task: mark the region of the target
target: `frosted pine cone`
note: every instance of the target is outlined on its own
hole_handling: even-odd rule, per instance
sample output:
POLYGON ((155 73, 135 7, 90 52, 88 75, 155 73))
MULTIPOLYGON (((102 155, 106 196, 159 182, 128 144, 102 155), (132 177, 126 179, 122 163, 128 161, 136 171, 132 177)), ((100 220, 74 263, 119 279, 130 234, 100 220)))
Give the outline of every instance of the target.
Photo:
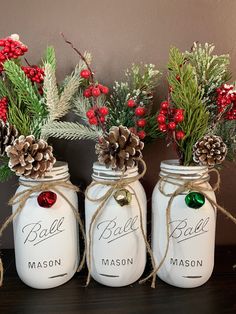
POLYGON ((12 145, 16 137, 18 137, 18 132, 16 128, 8 123, 6 123, 2 120, 0 120, 0 156, 4 156, 5 154, 5 150, 8 145, 12 145))
POLYGON ((45 172, 51 170, 56 160, 52 153, 53 149, 51 145, 50 147, 47 142, 41 139, 35 141, 35 137, 33 135, 25 136, 21 135, 20 137, 16 139, 12 145, 6 147, 6 152, 8 157, 10 158, 9 163, 9 168, 16 173, 17 176, 22 176, 35 179, 40 178, 44 176, 45 172))
POLYGON ((227 147, 220 136, 212 135, 205 135, 204 137, 197 141, 193 148, 193 158, 194 162, 200 165, 205 165, 209 167, 213 167, 220 164, 224 161, 227 154, 227 147))
POLYGON ((113 126, 110 130, 108 134, 102 137, 95 147, 96 153, 98 156, 98 160, 101 164, 105 164, 107 168, 111 167, 112 169, 121 170, 125 170, 129 167, 134 167, 138 158, 142 158, 142 154, 141 151, 144 146, 144 142, 140 141, 139 137, 132 133, 130 131, 127 127, 122 126, 116 127, 118 126, 113 126))

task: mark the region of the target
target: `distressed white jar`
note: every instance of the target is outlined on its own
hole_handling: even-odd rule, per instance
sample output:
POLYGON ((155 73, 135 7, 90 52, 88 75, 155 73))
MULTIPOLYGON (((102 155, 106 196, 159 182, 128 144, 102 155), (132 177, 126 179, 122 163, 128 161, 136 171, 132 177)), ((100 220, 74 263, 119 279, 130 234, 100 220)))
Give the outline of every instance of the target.
MULTIPOLYGON (((43 289, 52 288, 63 284, 72 278, 78 267, 79 257, 78 227, 76 219, 72 209, 63 197, 52 190, 57 195, 57 199, 54 205, 50 208, 46 208, 39 206, 37 198, 40 193, 35 193, 30 196, 21 212, 15 218, 13 222, 15 253, 16 266, 17 272, 22 281, 29 286, 34 288, 43 289)), ((52 182, 57 180, 68 181, 69 179, 68 167, 67 163, 61 162, 57 162, 51 171, 47 173, 44 178, 35 180, 20 177, 20 183, 34 186, 43 182, 46 183, 52 182)), ((75 192, 67 188, 57 186, 60 192, 68 198, 76 209, 78 205, 77 196, 75 192)), ((16 192, 17 193, 24 191, 27 187, 20 185, 16 192)), ((13 212, 16 210, 19 204, 13 205, 13 212)))
MULTIPOLYGON (((125 286, 131 284, 139 279, 144 270, 146 262, 146 248, 140 226, 140 214, 137 200, 133 194, 130 205, 120 206, 112 195, 104 206, 99 215, 93 224, 91 242, 91 276, 98 282, 104 285, 115 287, 125 286)), ((93 168, 93 173, 92 178, 97 181, 104 180, 114 181, 120 179, 122 172, 109 169, 98 163, 94 163, 93 168)), ((140 182, 137 180, 130 184, 136 193, 141 207, 143 226, 146 236, 146 194, 140 182)), ((92 202, 86 198, 85 201, 85 208, 86 230, 87 244, 89 241, 89 229, 92 217, 96 211, 100 203, 98 202, 92 202)), ((89 188, 88 194, 89 198, 97 199, 104 195, 110 187, 102 183, 89 188)), ((138 175, 138 169, 136 167, 128 169, 125 173, 124 178, 131 178, 138 175)), ((133 193, 129 187, 125 188, 133 193)), ((89 263, 87 254, 87 265, 89 263)))
MULTIPOLYGON (((205 203, 202 207, 196 209, 188 207, 185 202, 185 198, 188 192, 185 192, 175 197, 171 206, 169 226, 169 247, 168 252, 163 264, 157 273, 158 277, 167 283, 177 287, 188 288, 198 287, 206 282, 210 277, 212 273, 214 265, 215 232, 216 220, 216 211, 206 198, 205 203)), ((183 184, 183 180, 207 179, 201 186, 206 189, 204 191, 211 199, 215 201, 215 195, 208 181, 208 168, 204 166, 180 166, 177 160, 170 160, 161 162, 161 167, 160 177, 164 177, 169 176, 169 180, 173 183, 164 183, 164 191, 166 194, 175 192, 180 185, 183 184)), ((164 256, 167 244, 167 234, 166 209, 170 197, 163 195, 160 191, 158 182, 153 192, 152 201, 152 247, 157 266, 164 256)))

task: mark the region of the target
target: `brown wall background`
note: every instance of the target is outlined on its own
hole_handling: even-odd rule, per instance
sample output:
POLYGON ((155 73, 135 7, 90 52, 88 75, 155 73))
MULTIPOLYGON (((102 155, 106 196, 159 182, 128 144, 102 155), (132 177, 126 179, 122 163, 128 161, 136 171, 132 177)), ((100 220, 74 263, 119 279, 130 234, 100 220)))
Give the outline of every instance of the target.
MULTIPOLYGON (((94 55, 93 65, 98 79, 108 85, 121 78, 125 69, 133 62, 150 62, 156 64, 160 70, 165 71, 170 46, 175 45, 183 50, 189 49, 194 41, 215 43, 217 53, 230 53, 233 78, 236 79, 236 0, 103 0, 95 1, 77 0, 30 0, 18 1, 10 0, 6 1, 0 0, 1 15, 0 22, 0 36, 4 37, 12 33, 19 33, 22 39, 30 48, 27 58, 31 64, 38 62, 48 44, 55 45, 58 62, 57 74, 59 80, 74 67, 78 58, 70 48, 65 45, 59 34, 62 30, 72 42, 82 51, 88 50, 94 55)), ((95 159, 93 143, 76 141, 72 142, 55 141, 55 147, 57 154, 60 158, 68 161, 73 182, 78 183, 82 181, 86 184, 90 181, 92 163, 95 159)), ((148 166, 148 171, 143 182, 149 198, 158 178, 159 164, 161 160, 174 157, 171 151, 166 148, 164 143, 160 140, 145 147, 144 156, 148 166)), ((235 185, 236 169, 235 164, 226 163, 221 173, 222 182, 221 189, 218 195, 218 201, 236 216, 236 190, 235 185)), ((236 244, 236 227, 219 213, 217 228, 217 244, 236 244)), ((0 223, 10 214, 11 209, 7 205, 8 200, 14 193, 17 186, 17 179, 13 178, 8 182, 0 185, 0 223)), ((11 226, 4 234, 0 243, 5 248, 13 246, 12 231, 11 226)), ((163 77, 157 90, 156 107, 166 95, 166 83, 163 77)))

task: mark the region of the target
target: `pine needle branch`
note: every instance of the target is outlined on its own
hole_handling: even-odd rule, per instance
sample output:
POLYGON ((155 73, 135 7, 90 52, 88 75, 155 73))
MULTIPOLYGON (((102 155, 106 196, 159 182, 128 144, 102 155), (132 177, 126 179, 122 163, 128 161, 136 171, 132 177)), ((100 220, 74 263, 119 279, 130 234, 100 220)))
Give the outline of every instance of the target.
POLYGON ((53 70, 56 70, 56 59, 54 47, 50 46, 48 46, 46 50, 45 55, 43 59, 43 63, 46 64, 50 64, 53 70))
POLYGON ((59 99, 57 84, 56 79, 55 70, 51 64, 50 63, 46 63, 44 64, 45 70, 45 74, 43 87, 45 98, 46 105, 49 113, 49 120, 54 120, 57 116, 57 111, 58 107, 59 99))
POLYGON ((21 101, 22 102, 27 105, 28 113, 31 113, 36 115, 40 115, 44 112, 44 108, 40 102, 38 97, 34 90, 33 86, 31 82, 27 77, 21 67, 17 65, 14 61, 10 60, 8 60, 4 62, 4 69, 7 76, 12 83, 14 87, 15 92, 18 94, 18 97, 21 101))
POLYGON ((216 47, 212 44, 205 43, 204 45, 194 42, 191 52, 186 51, 184 55, 193 67, 194 68, 196 77, 199 87, 203 94, 203 101, 207 106, 214 105, 216 89, 226 82, 231 78, 231 74, 229 68, 230 59, 228 54, 220 55, 214 55, 213 52, 216 47))
POLYGON ((0 166, 0 182, 4 182, 8 180, 13 174, 13 173, 9 167, 8 164, 9 163, 4 161, 0 166))
POLYGON ((101 131, 96 128, 94 128, 88 127, 77 122, 69 122, 55 121, 50 123, 49 123, 44 126, 41 134, 44 139, 48 139, 49 137, 60 138, 58 139, 77 140, 75 139, 82 140, 92 140, 96 141, 101 135, 101 131))

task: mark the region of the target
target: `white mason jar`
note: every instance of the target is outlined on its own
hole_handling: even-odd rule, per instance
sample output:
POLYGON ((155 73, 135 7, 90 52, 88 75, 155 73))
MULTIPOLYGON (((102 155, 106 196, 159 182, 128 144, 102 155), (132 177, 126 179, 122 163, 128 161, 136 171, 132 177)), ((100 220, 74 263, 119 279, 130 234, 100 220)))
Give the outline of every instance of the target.
MULTIPOLYGON (((146 262, 146 248, 140 226, 140 213, 137 200, 133 194, 130 205, 120 206, 112 195, 102 209, 99 215, 93 224, 91 242, 91 249, 90 253, 91 259, 91 276, 98 282, 105 285, 113 287, 119 287, 131 284, 139 279, 144 270, 146 262)), ((93 168, 93 173, 92 178, 97 181, 101 181, 101 184, 95 185, 88 189, 88 198, 97 199, 104 195, 108 190, 111 187, 103 184, 102 181, 116 181, 121 178, 122 172, 109 169, 98 163, 94 163, 93 168)), ((143 226, 145 235, 146 235, 146 194, 140 182, 136 180, 129 185, 135 190, 138 199, 140 203, 143 226)), ((98 202, 92 202, 86 198, 85 201, 85 208, 86 230, 87 244, 89 241, 89 229, 92 217, 96 211, 100 203, 98 202)), ((135 167, 128 169, 125 173, 124 178, 126 179, 134 177, 138 175, 138 169, 135 167)), ((133 193, 129 187, 125 187, 132 195, 133 193)), ((87 265, 89 263, 87 253, 87 265)))
MULTIPOLYGON (((38 202, 38 197, 41 192, 34 193, 28 199, 23 209, 15 218, 13 222, 15 253, 16 267, 18 275, 24 283, 31 287, 41 289, 52 288, 63 284, 72 278, 77 269, 79 260, 79 253, 78 230, 77 221, 72 209, 63 197, 52 189, 50 191, 56 193, 56 202, 49 208, 41 207, 38 202)), ((49 183, 58 180, 65 181, 69 181, 68 164, 63 162, 57 162, 51 171, 46 173, 45 177, 37 180, 20 177, 20 183, 32 186, 42 183, 49 183)), ((76 192, 64 187, 56 186, 62 194, 67 197, 76 209, 78 202, 76 192)), ((18 193, 28 189, 25 185, 20 185, 16 192, 18 193)), ((13 205, 13 213, 19 205, 19 204, 13 205)))
MULTIPOLYGON (((216 211, 206 198, 203 207, 197 209, 187 206, 185 199, 188 192, 184 192, 174 198, 170 211, 169 232, 169 248, 165 259, 157 274, 159 278, 171 285, 184 288, 190 288, 197 287, 205 283, 210 277, 212 273, 214 264, 215 232, 216 222, 216 211)), ((180 166, 177 160, 170 160, 161 162, 161 167, 160 178, 168 176, 168 180, 172 183, 163 183, 163 188, 166 195, 175 192, 179 186, 183 184, 183 180, 189 181, 199 179, 205 181, 201 186, 210 198, 215 201, 215 195, 208 181, 208 168, 204 166, 180 166)), ((152 201, 152 246, 154 255, 157 265, 160 263, 165 253, 167 245, 167 230, 166 209, 170 196, 166 196, 160 191, 158 182, 153 192, 152 201)))

